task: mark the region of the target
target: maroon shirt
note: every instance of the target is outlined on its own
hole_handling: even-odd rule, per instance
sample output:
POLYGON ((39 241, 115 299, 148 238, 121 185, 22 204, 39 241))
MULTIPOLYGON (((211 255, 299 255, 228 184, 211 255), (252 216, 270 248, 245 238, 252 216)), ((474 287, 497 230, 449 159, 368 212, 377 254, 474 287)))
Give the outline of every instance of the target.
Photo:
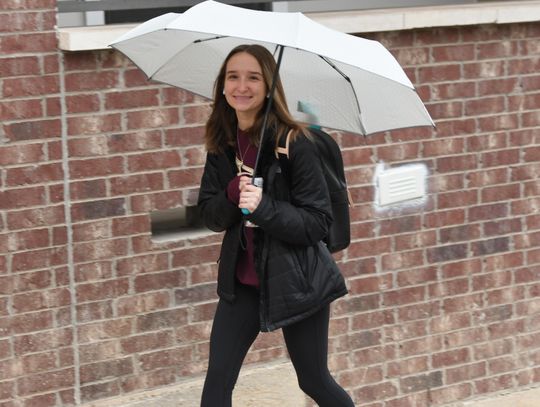
MULTIPOLYGON (((236 278, 243 284, 258 287, 259 285, 258 277, 255 270, 254 255, 253 232, 253 227, 243 227, 245 239, 245 247, 240 252, 236 268, 236 278)), ((255 164, 257 152, 257 148, 249 143, 249 139, 248 134, 239 130, 238 135, 238 140, 236 150, 236 157, 244 163, 247 167, 253 168, 255 164)), ((229 182, 227 190, 227 195, 229 200, 237 205, 239 204, 239 195, 240 197, 239 183, 240 175, 238 175, 229 182)), ((243 168, 242 172, 246 172, 243 168)))

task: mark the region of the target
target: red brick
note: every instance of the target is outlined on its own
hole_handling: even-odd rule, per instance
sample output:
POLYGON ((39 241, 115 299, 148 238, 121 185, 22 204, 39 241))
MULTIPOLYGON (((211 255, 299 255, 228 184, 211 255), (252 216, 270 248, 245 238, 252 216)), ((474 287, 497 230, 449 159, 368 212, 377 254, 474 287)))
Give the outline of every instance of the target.
POLYGON ((404 269, 409 269, 415 267, 422 266, 424 263, 424 254, 422 250, 415 250, 417 251, 401 252, 382 256, 382 271, 404 269))
POLYGON ((204 99, 198 97, 194 94, 188 91, 179 88, 173 87, 169 87, 162 89, 161 95, 164 105, 180 105, 190 103, 197 101, 197 99, 204 100, 204 99))
POLYGON ((59 307, 64 306, 68 306, 70 303, 70 294, 68 289, 64 288, 58 288, 41 292, 33 292, 15 295, 13 297, 13 311, 16 313, 21 313, 59 307))
POLYGON ((52 312, 48 311, 41 311, 39 312, 23 314, 16 315, 10 318, 10 329, 13 334, 20 334, 38 331, 47 329, 51 329, 53 326, 53 317, 52 312))
POLYGON ((117 218, 112 218, 112 232, 114 237, 148 233, 151 229, 149 216, 142 215, 144 216, 137 216, 117 218))
POLYGON ((502 220, 491 222, 487 222, 483 224, 484 235, 487 237, 492 236, 498 235, 502 235, 516 233, 521 231, 521 221, 518 219, 511 219, 507 220, 502 220))
POLYGON ((449 209, 451 208, 476 205, 478 202, 478 193, 475 189, 470 191, 456 191, 444 193, 439 193, 438 198, 437 207, 440 209, 449 209))
POLYGON ((72 206, 72 212, 73 220, 78 221, 105 218, 124 215, 126 210, 124 198, 117 198, 115 199, 96 201, 89 201, 73 205, 72 206))
POLYGON ((176 305, 184 305, 197 303, 212 300, 217 297, 216 290, 217 292, 216 283, 211 283, 189 287, 175 289, 175 301, 176 305))
POLYGON ((210 105, 207 104, 203 105, 190 105, 184 106, 181 110, 181 120, 183 124, 191 125, 196 124, 203 124, 207 121, 211 111, 210 105))
POLYGON ((206 151, 201 147, 192 147, 194 148, 189 148, 182 150, 182 165, 187 166, 204 166, 206 159, 206 151))
POLYGON ((67 121, 68 127, 68 133, 70 136, 81 135, 100 135, 104 133, 120 131, 122 126, 121 121, 122 120, 120 114, 106 114, 102 115, 88 115, 73 117, 68 117, 67 121))
POLYGON ((116 270, 119 276, 132 275, 142 273, 149 273, 158 271, 169 270, 168 255, 165 253, 157 253, 153 254, 148 254, 140 256, 131 256, 128 258, 119 259, 116 263, 116 270))
POLYGON ((476 239, 480 238, 480 225, 470 224, 468 225, 464 225, 456 226, 448 228, 444 228, 439 230, 440 242, 444 244, 447 243, 451 243, 463 241, 467 241, 472 239, 476 239))
POLYGON ((468 187, 472 188, 479 188, 492 185, 497 185, 507 183, 509 179, 509 168, 498 168, 496 169, 481 170, 479 171, 471 172, 467 174, 467 178, 469 181, 468 187))
POLYGON ((177 151, 164 151, 157 153, 149 153, 128 157, 128 167, 130 172, 145 171, 160 169, 168 169, 180 166, 180 157, 177 151))
POLYGON ((487 297, 486 304, 490 306, 494 306, 522 300, 524 299, 526 295, 524 287, 519 287, 507 286, 488 292, 486 296, 487 297))
POLYGON ((454 244, 456 245, 451 245, 436 247, 437 248, 428 249, 427 256, 428 262, 433 263, 443 262, 448 261, 452 261, 466 258, 468 255, 467 244, 454 244))
POLYGON ((172 267, 184 267, 193 265, 197 265, 207 263, 212 263, 217 261, 219 256, 220 246, 216 245, 211 246, 199 248, 193 248, 180 250, 172 252, 172 267))
POLYGON ((464 104, 461 102, 445 102, 432 103, 426 104, 427 109, 434 120, 453 118, 462 117, 464 114, 464 104))
POLYGON ((509 150, 494 152, 490 152, 482 154, 482 162, 485 167, 500 166, 508 166, 516 164, 520 162, 520 151, 517 149, 509 150))
POLYGON ((40 33, 5 35, 0 38, 0 47, 4 54, 34 53, 47 52, 54 52, 57 46, 56 35, 54 32, 40 32, 40 33))
POLYGON ((412 142, 414 143, 399 144, 377 147, 377 155, 379 159, 387 162, 391 162, 408 160, 415 159, 419 156, 420 152, 420 143, 416 142, 412 142))
POLYGON ((454 350, 448 351, 433 354, 432 359, 433 367, 436 368, 466 363, 470 361, 470 351, 467 349, 458 349, 454 350))
POLYGON ((483 132, 488 132, 508 130, 517 129, 520 127, 519 120, 519 116, 516 114, 500 114, 495 116, 487 116, 479 118, 478 121, 479 130, 483 132))
POLYGON ((453 368, 446 370, 446 383, 451 384, 462 382, 466 382, 483 377, 487 375, 487 370, 485 362, 480 362, 478 363, 472 364, 461 367, 453 368))
POLYGON ((195 145, 201 145, 204 141, 204 127, 200 126, 193 127, 189 127, 176 129, 167 129, 165 132, 165 137, 166 145, 172 147, 179 147, 195 145))
POLYGON ((66 328, 64 329, 58 329, 24 335, 19 335, 14 338, 14 351, 16 355, 21 355, 29 353, 52 350, 66 346, 70 346, 72 343, 72 332, 71 328, 66 328))
POLYGON ((77 317, 79 323, 84 323, 99 320, 109 319, 113 317, 113 309, 111 299, 106 301, 102 301, 80 304, 77 305, 77 317))
POLYGON ((407 393, 418 392, 424 390, 431 389, 437 387, 441 387, 443 384, 443 380, 442 371, 436 371, 428 374, 424 374, 400 379, 400 387, 402 392, 407 393))
POLYGON ((216 303, 212 302, 207 304, 198 304, 193 311, 191 323, 192 322, 196 323, 206 321, 211 321, 215 315, 216 303))
POLYGON ((94 401, 100 399, 104 399, 112 397, 119 395, 121 391, 119 381, 117 380, 108 381, 84 386, 81 386, 81 390, 80 390, 82 402, 89 402, 94 401))
POLYGON ((78 326, 79 334, 79 339, 81 344, 102 340, 106 340, 125 337, 131 335, 134 321, 130 318, 125 318, 121 319, 117 318, 108 320, 81 325, 78 326))
POLYGON ((390 252, 391 242, 391 238, 380 238, 357 242, 352 242, 348 249, 348 254, 351 259, 362 257, 366 257, 373 256, 378 254, 390 252))
POLYGON ((107 137, 108 142, 108 146, 110 153, 125 153, 135 151, 154 150, 162 147, 162 139, 161 132, 157 130, 142 131, 142 130, 135 133, 119 134, 115 134, 110 137, 107 137))
POLYGON ((174 343, 174 338, 171 332, 163 331, 159 332, 156 332, 133 336, 126 338, 121 341, 121 349, 124 354, 132 354, 155 350, 161 348, 170 348, 174 343))
POLYGON ((114 240, 99 240, 92 242, 88 242, 76 244, 74 248, 74 262, 86 262, 104 260, 114 257, 127 255, 128 249, 128 242, 124 239, 116 239, 114 240))
POLYGON ((506 237, 501 237, 503 238, 498 238, 481 241, 472 243, 471 247, 472 251, 475 256, 484 256, 490 254, 507 251, 510 249, 510 239, 506 237))
POLYGON ((505 201, 520 198, 520 185, 516 183, 510 184, 491 187, 484 188, 481 192, 481 199, 484 203, 488 202, 492 202, 505 201))
POLYGON ((164 182, 163 175, 158 173, 152 173, 150 174, 140 174, 128 175, 120 177, 111 178, 109 181, 111 190, 111 195, 116 196, 122 196, 137 193, 148 191, 160 190, 164 189, 164 182))
POLYGON ((373 152, 372 148, 357 148, 353 149, 350 149, 342 151, 342 155, 343 161, 345 166, 352 166, 373 164, 373 152))
POLYGON ((6 124, 4 127, 7 138, 13 141, 24 141, 60 137, 61 131, 61 125, 60 120, 56 119, 48 120, 40 120, 17 122, 6 124))
POLYGON ((74 201, 95 198, 104 198, 106 195, 106 180, 102 179, 97 179, 93 180, 86 180, 78 182, 74 182, 70 183, 70 196, 74 201))
POLYGON ((46 268, 48 269, 52 266, 54 266, 66 264, 67 259, 66 248, 64 247, 55 247, 55 248, 27 251, 28 252, 17 253, 12 256, 12 271, 30 271, 30 270, 46 268))
POLYGON ((130 91, 105 93, 105 109, 111 110, 124 109, 153 106, 158 106, 159 102, 158 98, 159 94, 159 89, 149 89, 147 90, 130 91))
MULTIPOLYGON (((185 288, 187 283, 187 277, 184 270, 173 270, 157 273, 151 273, 139 275, 136 276, 134 282, 134 288, 136 293, 150 291, 168 288, 178 288, 182 287, 185 288)), ((195 290, 194 287, 189 289, 195 290)))
MULTIPOLYGON (((540 176, 540 163, 529 163, 522 166, 514 166, 511 170, 511 181, 520 181, 537 180, 540 176)), ((538 154, 540 154, 540 150, 539 148, 538 154)))
POLYGON ((479 158, 475 155, 470 154, 466 155, 453 156, 438 158, 436 162, 437 171, 442 173, 447 172, 466 171, 475 169, 479 167, 479 158))
POLYGON ((356 294, 363 294, 377 292, 384 288, 388 288, 392 286, 392 283, 388 276, 368 276, 366 277, 355 278, 349 280, 349 284, 350 292, 356 294))
POLYGON ((191 349, 188 347, 182 347, 168 350, 162 350, 145 354, 140 356, 140 366, 143 371, 149 371, 164 368, 162 367, 178 366, 191 359, 191 349))
POLYGON ((476 120, 468 118, 462 119, 455 119, 447 121, 440 121, 437 125, 437 133, 439 137, 447 137, 462 136, 464 135, 468 136, 473 133, 477 132, 476 120))
POLYGON ((486 393, 495 392, 499 392, 512 387, 514 378, 513 374, 509 374, 476 381, 475 384, 476 392, 481 394, 486 393))
POLYGON ((139 315, 137 314, 152 312, 166 309, 170 307, 172 302, 170 293, 162 289, 161 291, 151 293, 135 295, 119 298, 116 307, 118 315, 122 316, 133 315, 139 315))
POLYGON ((519 89, 519 82, 517 78, 506 78, 502 79, 496 79, 480 81, 478 84, 478 88, 479 96, 502 94, 506 95, 514 92, 519 89))
POLYGON ((398 394, 398 390, 393 383, 387 382, 382 382, 382 383, 366 386, 360 388, 354 391, 355 400, 359 401, 361 404, 368 402, 382 399, 386 399, 394 397, 398 394))
POLYGON ((68 73, 65 75, 66 91, 71 92, 75 92, 110 89, 118 86, 119 76, 118 72, 112 71, 103 71, 101 72, 86 72, 68 73))
POLYGON ((490 340, 498 339, 508 337, 514 337, 525 331, 524 330, 524 320, 514 320, 512 321, 508 321, 500 322, 489 325, 489 335, 490 340))
POLYGON ((411 303, 421 302, 424 300, 426 291, 424 287, 414 287, 412 288, 406 288, 398 290, 392 291, 386 291, 383 295, 383 301, 386 306, 392 306, 403 305, 411 303))
POLYGON ((124 73, 124 81, 127 88, 132 87, 147 86, 148 82, 147 78, 141 70, 137 68, 138 69, 126 70, 124 73))
POLYGON ((465 213, 466 213, 464 209, 450 209, 452 210, 438 211, 433 213, 429 213, 425 215, 425 227, 430 228, 438 228, 444 226, 454 225, 459 224, 463 224, 465 221, 465 213))
POLYGON ((63 180, 64 175, 61 163, 57 163, 55 164, 46 164, 23 167, 12 168, 7 170, 6 185, 14 187, 25 185, 39 184, 44 183, 63 180))
POLYGON ((59 79, 56 75, 54 76, 26 77, 22 78, 4 79, 3 84, 3 93, 5 98, 19 98, 53 94, 59 92, 59 79))
POLYGON ((467 279, 457 279, 443 282, 439 282, 429 286, 429 293, 432 298, 446 297, 447 296, 464 294, 470 291, 469 280, 467 279))
POLYGON ((77 94, 73 95, 66 96, 66 105, 67 113, 71 114, 74 113, 83 113, 96 112, 100 111, 100 102, 98 94, 77 94))
POLYGON ((469 101, 465 102, 465 115, 469 116, 473 116, 489 114, 504 112, 506 108, 505 98, 502 96, 498 96, 500 97, 483 98, 469 101))
POLYGON ((500 77, 505 75, 505 69, 506 63, 502 60, 495 60, 491 61, 485 61, 469 63, 464 64, 464 78, 467 79, 489 78, 500 77))
POLYGON ((129 280, 125 279, 120 279, 101 282, 94 282, 87 284, 82 284, 78 285, 76 290, 78 302, 95 301, 110 298, 116 298, 127 293, 129 289, 129 280))
POLYGON ((172 108, 170 109, 155 109, 139 111, 131 111, 127 113, 127 128, 130 129, 159 128, 178 124, 180 120, 178 109, 172 108))
POLYGON ((81 378, 81 384, 85 384, 110 378, 120 377, 134 373, 134 367, 131 358, 125 358, 123 359, 112 360, 83 365, 82 365, 80 370, 81 378))
POLYGON ((187 320, 188 314, 187 309, 183 308, 173 309, 144 314, 137 317, 137 329, 139 332, 152 331, 174 328, 187 325, 187 320))
POLYGON ((459 65, 455 64, 451 64, 447 65, 441 65, 429 67, 421 67, 419 70, 419 82, 424 83, 432 83, 452 81, 458 81, 461 77, 461 73, 459 65))
POLYGON ((9 57, 0 59, 0 77, 6 78, 10 77, 21 76, 25 76, 36 75, 40 74, 40 68, 39 61, 37 56, 13 56, 9 57))

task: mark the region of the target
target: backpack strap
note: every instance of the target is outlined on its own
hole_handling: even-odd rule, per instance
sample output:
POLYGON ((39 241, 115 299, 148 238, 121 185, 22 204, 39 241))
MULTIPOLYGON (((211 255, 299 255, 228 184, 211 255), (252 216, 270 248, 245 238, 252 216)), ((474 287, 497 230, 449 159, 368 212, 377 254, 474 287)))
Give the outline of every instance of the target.
POLYGON ((292 133, 292 129, 288 132, 286 137, 281 137, 279 140, 278 146, 276 147, 275 152, 276 158, 280 159, 280 155, 284 155, 287 159, 289 156, 289 148, 290 138, 292 133))

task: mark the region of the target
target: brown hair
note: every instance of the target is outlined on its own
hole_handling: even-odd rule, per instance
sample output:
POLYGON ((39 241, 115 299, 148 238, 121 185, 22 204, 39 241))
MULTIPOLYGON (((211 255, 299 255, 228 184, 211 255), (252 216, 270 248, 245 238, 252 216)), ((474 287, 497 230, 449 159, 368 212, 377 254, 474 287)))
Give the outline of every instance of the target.
MULTIPOLYGON (((253 56, 260 64, 267 91, 271 86, 273 75, 276 69, 276 63, 272 54, 263 46, 254 44, 250 45, 246 44, 237 46, 228 54, 223 63, 214 84, 214 97, 211 114, 206 124, 205 143, 207 151, 214 153, 222 153, 227 146, 234 146, 236 142, 237 120, 235 111, 227 102, 223 93, 227 63, 231 57, 238 53, 244 52, 253 56)), ((279 138, 289 130, 293 128, 293 138, 300 132, 306 133, 304 126, 296 122, 289 112, 281 80, 278 75, 272 104, 267 121, 267 128, 274 128, 279 138)), ((264 105, 258 113, 253 125, 248 131, 252 145, 258 145, 268 97, 264 105)))

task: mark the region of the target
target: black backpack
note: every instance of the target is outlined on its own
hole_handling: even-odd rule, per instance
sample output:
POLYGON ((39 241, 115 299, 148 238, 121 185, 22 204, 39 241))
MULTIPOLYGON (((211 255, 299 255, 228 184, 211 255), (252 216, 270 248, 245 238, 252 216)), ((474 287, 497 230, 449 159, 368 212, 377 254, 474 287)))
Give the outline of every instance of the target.
MULTIPOLYGON (((340 148, 334 139, 327 133, 317 128, 309 128, 312 135, 312 139, 316 146, 321 160, 321 165, 330 195, 333 219, 328 234, 323 240, 330 252, 334 253, 342 250, 349 246, 350 242, 350 222, 349 207, 352 206, 352 200, 347 187, 343 162, 340 148)), ((281 137, 277 148, 276 153, 280 161, 280 165, 284 173, 288 172, 289 133, 286 137, 281 137)))

